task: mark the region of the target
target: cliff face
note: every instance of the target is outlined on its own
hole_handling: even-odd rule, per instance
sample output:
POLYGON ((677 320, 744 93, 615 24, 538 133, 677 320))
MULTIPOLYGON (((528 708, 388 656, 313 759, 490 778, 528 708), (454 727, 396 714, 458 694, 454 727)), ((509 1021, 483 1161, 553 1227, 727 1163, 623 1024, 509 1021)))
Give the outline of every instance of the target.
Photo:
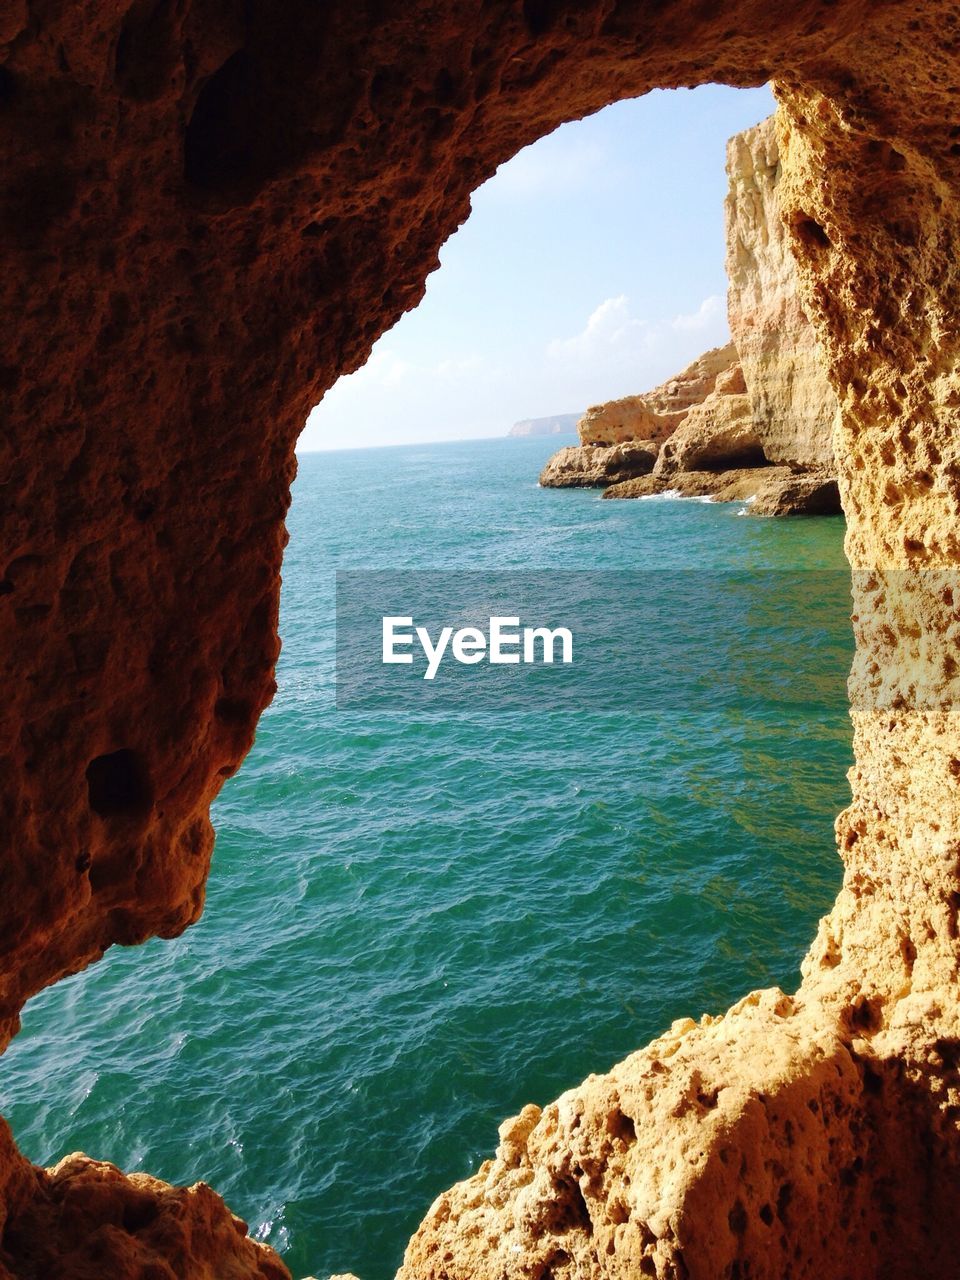
POLYGON ((799 296, 797 272, 779 202, 780 158, 775 122, 772 118, 730 139, 727 153, 728 194, 725 204, 726 250, 725 262, 728 279, 728 321, 745 380, 758 435, 767 460, 805 467, 833 467, 833 431, 838 404, 799 296))
POLYGON ((714 389, 718 375, 730 368, 738 357, 732 344, 706 352, 680 373, 648 392, 590 407, 577 424, 582 445, 610 445, 632 440, 650 440, 660 443, 670 436, 691 408, 705 399, 714 389))
POLYGON ((719 378, 710 394, 699 403, 692 406, 661 449, 656 463, 658 475, 669 477, 675 473, 702 470, 722 470, 760 466, 766 461, 750 398, 747 393, 741 366, 737 362, 719 378))
MULTIPOLYGON (((0 149, 4 163, 0 473, 0 647, 4 695, 0 708, 0 1011, 4 1041, 29 994, 99 958, 108 946, 178 933, 200 914, 212 846, 209 803, 242 760, 273 687, 279 574, 295 440, 310 408, 420 296, 441 244, 468 213, 470 191, 521 147, 565 121, 658 85, 779 82, 780 207, 799 268, 799 292, 842 408, 835 444, 853 567, 857 658, 852 680, 856 751, 851 804, 836 824, 845 884, 806 961, 798 995, 760 994, 718 1021, 682 1027, 621 1067, 508 1128, 498 1165, 442 1197, 411 1244, 404 1275, 418 1278, 543 1276, 945 1277, 957 1274, 960 1074, 960 690, 957 686, 960 444, 956 317, 960 310, 960 165, 952 96, 960 75, 960 8, 947 0, 805 0, 562 5, 551 0, 366 4, 196 0, 171 5, 13 2, 0 14, 0 149)), ((178 1192, 137 1174, 127 1180, 80 1156, 51 1175, 35 1172, 5 1136, 0 1146, 0 1274, 18 1277, 249 1277, 283 1273, 213 1196, 178 1192)))
MULTIPOLYGON (((709 482, 698 489, 692 473, 750 466, 772 468, 757 476, 752 497, 782 478, 791 485, 792 500, 785 489, 783 510, 796 510, 796 486, 784 469, 833 472, 833 434, 838 404, 799 296, 797 272, 779 202, 780 160, 775 121, 771 118, 731 139, 727 153, 728 194, 725 203, 728 316, 733 341, 725 347, 707 352, 684 371, 649 393, 592 407, 578 424, 583 445, 651 440, 663 446, 649 491, 668 489, 721 495, 726 490, 709 482)), ((575 480, 574 458, 567 457, 563 469, 546 468, 541 484, 590 484, 595 469, 583 453, 583 477, 575 480)), ((607 497, 633 497, 638 487, 628 481, 610 488, 607 497)), ((755 513, 779 513, 778 503, 754 505, 755 513)))
POLYGON ((201 1182, 189 1188, 174 1188, 146 1174, 125 1175, 113 1165, 78 1154, 67 1156, 50 1171, 32 1168, 16 1150, 8 1125, 0 1119, 0 1280, 171 1280, 289 1280, 289 1272, 273 1251, 247 1237, 247 1224, 232 1214, 213 1190, 201 1182))

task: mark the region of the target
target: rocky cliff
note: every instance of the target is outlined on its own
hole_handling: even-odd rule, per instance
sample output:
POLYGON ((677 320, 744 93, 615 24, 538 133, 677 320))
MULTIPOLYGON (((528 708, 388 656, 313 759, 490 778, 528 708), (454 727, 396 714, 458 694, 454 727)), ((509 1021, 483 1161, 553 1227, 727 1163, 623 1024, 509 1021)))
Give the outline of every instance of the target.
POLYGON ((666 490, 725 499, 740 495, 744 484, 697 478, 703 473, 758 468, 747 496, 757 500, 750 510, 758 514, 796 513, 805 509, 800 494, 817 490, 810 511, 839 510, 839 490, 830 481, 837 402, 798 294, 797 272, 777 196, 780 166, 775 120, 771 118, 730 140, 727 152, 728 194, 725 203, 728 315, 733 341, 725 347, 707 352, 682 373, 650 392, 590 408, 578 424, 583 446, 579 476, 576 455, 567 452, 562 468, 548 463, 539 480, 545 486, 600 484, 610 499, 666 490), (651 440, 662 447, 651 481, 635 483, 641 471, 618 482, 602 477, 585 446, 651 440), (824 483, 799 483, 793 476, 810 470, 824 483), (772 497, 778 485, 784 485, 782 504, 772 497))
POLYGON ((730 368, 737 358, 735 347, 732 343, 706 352, 680 373, 648 392, 590 407, 579 421, 577 427, 582 445, 611 445, 633 440, 651 440, 659 443, 666 439, 683 419, 691 407, 703 401, 714 389, 718 375, 730 368))
POLYGON ((829 382, 813 328, 808 321, 800 299, 796 267, 778 196, 781 167, 775 120, 771 118, 729 140, 727 155, 728 194, 725 202, 726 270, 728 281, 728 317, 763 453, 768 461, 800 467, 833 468, 833 430, 838 407, 836 396, 829 382))
MULTIPOLYGON (((497 1162, 440 1198, 409 1246, 405 1278, 654 1277, 851 1280, 952 1278, 960 1268, 956 1189, 960 1180, 960 603, 960 372, 960 154, 953 98, 960 79, 960 7, 948 0, 732 0, 728 4, 528 0, 343 3, 192 0, 163 4, 12 0, 0 14, 1 393, 5 402, 0 447, 0 841, 0 1012, 5 1042, 27 997, 120 944, 179 933, 201 914, 213 840, 209 803, 242 761, 273 688, 280 569, 295 441, 310 408, 421 295, 440 246, 468 213, 470 191, 523 146, 562 123, 656 86, 779 83, 780 208, 799 273, 799 293, 841 404, 834 451, 847 521, 857 654, 850 684, 855 735, 850 804, 836 824, 845 882, 804 963, 800 990, 750 995, 722 1018, 682 1024, 622 1065, 507 1125, 497 1162)), ((183 1192, 77 1155, 50 1173, 36 1172, 0 1132, 0 1277, 244 1280, 284 1271, 208 1191, 183 1192)))

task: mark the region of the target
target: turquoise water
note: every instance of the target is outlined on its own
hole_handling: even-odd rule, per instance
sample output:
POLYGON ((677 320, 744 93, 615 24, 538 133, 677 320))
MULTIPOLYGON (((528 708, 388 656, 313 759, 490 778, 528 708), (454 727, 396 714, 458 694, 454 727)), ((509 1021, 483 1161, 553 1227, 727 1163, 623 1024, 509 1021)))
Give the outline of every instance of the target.
MULTIPOLYGON (((681 501, 601 502, 594 491, 540 491, 534 477, 558 440, 515 440, 305 456, 296 485, 285 568, 278 698, 263 718, 254 751, 214 807, 218 838, 204 919, 178 941, 110 952, 102 963, 33 999, 2 1066, 2 1109, 26 1153, 45 1164, 76 1148, 176 1182, 209 1181, 299 1275, 353 1269, 366 1280, 387 1280, 432 1197, 492 1153, 498 1123, 529 1101, 543 1102, 640 1046, 676 1017, 720 1010, 751 987, 796 983, 799 958, 841 881, 831 823, 846 800, 850 745, 842 672, 849 641, 843 594, 825 607, 823 676, 815 699, 712 701, 650 717, 612 708, 430 716, 334 710, 334 568, 783 569, 776 610, 787 621, 812 609, 802 569, 843 569, 841 520, 775 521, 739 518, 737 506, 681 501)), ((710 644, 711 609, 700 601, 690 632, 710 644)))

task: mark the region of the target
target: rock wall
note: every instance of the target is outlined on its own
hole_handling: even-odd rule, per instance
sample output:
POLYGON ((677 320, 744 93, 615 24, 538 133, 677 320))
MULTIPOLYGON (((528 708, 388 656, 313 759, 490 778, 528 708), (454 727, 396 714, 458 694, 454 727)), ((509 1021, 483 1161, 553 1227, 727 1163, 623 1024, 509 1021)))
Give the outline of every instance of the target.
POLYGON ((658 474, 667 477, 677 472, 700 470, 724 470, 762 465, 766 461, 763 444, 746 388, 742 368, 736 363, 717 380, 713 390, 703 401, 691 407, 675 430, 661 448, 656 465, 658 474))
POLYGON ((818 349, 816 335, 805 314, 798 291, 797 273, 779 203, 780 157, 774 117, 732 138, 727 149, 728 194, 725 202, 726 270, 728 281, 728 317, 764 454, 770 462, 799 466, 833 468, 833 432, 838 406, 818 349))
MULTIPOLYGON (((798 294, 797 272, 777 195, 781 171, 775 118, 731 138, 727 151, 728 194, 725 202, 726 268, 728 279, 728 316, 733 342, 706 353, 685 370, 653 391, 592 407, 578 424, 583 445, 650 440, 663 446, 653 481, 644 490, 668 489, 721 496, 727 491, 708 480, 699 490, 691 473, 756 466, 774 467, 756 480, 769 488, 776 476, 786 476, 793 498, 785 492, 782 510, 795 510, 796 484, 783 469, 834 472, 833 437, 838 403, 798 294)), ((574 459, 568 455, 562 468, 546 468, 541 484, 590 484, 595 469, 583 453, 583 478, 575 479, 574 459)), ((604 496, 633 497, 638 490, 629 477, 604 496)), ((780 513, 780 504, 754 506, 755 512, 780 513)), ((835 488, 831 510, 840 510, 835 488)))
MULTIPOLYGON (((511 154, 563 122, 656 86, 778 81, 782 177, 778 194, 808 313, 841 405, 835 452, 856 575, 853 798, 837 827, 845 884, 807 959, 800 993, 755 995, 718 1022, 684 1025, 625 1065, 507 1129, 500 1163, 440 1199, 409 1248, 406 1277, 564 1276, 949 1277, 958 1272, 960 771, 955 571, 960 561, 960 436, 956 317, 960 312, 960 154, 952 100, 960 75, 960 7, 948 0, 733 0, 728 4, 531 0, 346 3, 186 0, 173 3, 11 2, 0 16, 0 152, 3 156, 0 391, 5 399, 0 449, 0 757, 0 1013, 5 1041, 31 993, 97 959, 109 945, 177 934, 200 914, 213 841, 208 805, 243 758, 273 687, 280 564, 295 440, 311 406, 421 294, 442 242, 467 215, 470 192, 511 154)), ((116 1174, 82 1157, 39 1175, 5 1138, 0 1145, 0 1265, 8 1277, 250 1277, 283 1272, 215 1199, 116 1174)))
POLYGON ((764 516, 807 515, 834 515, 840 510, 837 480, 823 469, 797 471, 783 465, 758 467, 678 471, 666 478, 651 473, 616 482, 604 488, 603 499, 639 498, 668 492, 674 496, 705 498, 721 502, 736 502, 745 504, 741 512, 764 516))
POLYGON ((113 1165, 76 1154, 67 1156, 49 1171, 31 1168, 17 1152, 7 1125, 0 1119, 0 1279, 5 1280, 68 1280, 181 1280, 289 1280, 289 1272, 274 1252, 247 1237, 247 1224, 232 1214, 213 1190, 201 1182, 189 1188, 174 1188, 144 1173, 125 1175, 113 1165))

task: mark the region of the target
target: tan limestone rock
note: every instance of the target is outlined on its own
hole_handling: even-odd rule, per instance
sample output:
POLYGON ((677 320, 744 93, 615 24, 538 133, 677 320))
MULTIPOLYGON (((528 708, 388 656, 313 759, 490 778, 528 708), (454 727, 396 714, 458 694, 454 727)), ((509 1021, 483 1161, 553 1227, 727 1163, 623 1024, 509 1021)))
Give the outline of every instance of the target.
POLYGON ((218 1195, 202 1181, 189 1188, 173 1187, 144 1173, 125 1174, 111 1164, 73 1153, 48 1171, 31 1166, 15 1148, 8 1126, 0 1119, 0 1186, 3 1192, 0 1216, 0 1279, 7 1280, 41 1279, 102 1280, 155 1277, 159 1280, 289 1280, 289 1272, 273 1250, 248 1238, 247 1224, 232 1214, 218 1195))
POLYGON ((658 477, 666 478, 676 471, 723 470, 762 465, 766 461, 749 398, 745 393, 732 394, 716 391, 700 404, 691 409, 673 434, 661 448, 655 468, 658 477))
POLYGON ((608 499, 646 498, 663 492, 663 487, 653 473, 623 481, 605 488, 600 497, 604 500, 608 499))
POLYGON ((602 495, 604 499, 622 499, 651 496, 657 494, 689 498, 698 497, 722 502, 735 501, 754 503, 761 493, 773 495, 797 481, 797 473, 784 466, 761 466, 744 468, 703 471, 679 471, 668 474, 654 474, 618 483, 605 489, 602 495))
MULTIPOLYGON (((877 100, 854 89, 830 96, 792 82, 780 89, 785 108, 778 122, 782 174, 777 196, 798 265, 799 293, 841 396, 836 456, 847 521, 857 656, 851 678, 856 764, 850 775, 853 800, 836 825, 845 882, 803 965, 803 980, 790 1012, 771 1016, 777 992, 760 998, 758 1034, 742 1034, 740 1006, 688 1039, 690 1057, 650 1046, 658 1065, 633 1058, 560 1099, 529 1138, 527 1163, 508 1184, 496 1162, 440 1199, 410 1246, 402 1276, 430 1280, 445 1246, 447 1278, 548 1274, 566 1277, 657 1277, 863 1280, 903 1276, 926 1280, 959 1274, 955 1192, 960 1176, 960 1029, 957 848, 960 841, 960 623, 960 472, 956 326, 960 230, 955 169, 939 158, 935 173, 951 172, 950 200, 934 194, 922 108, 910 85, 930 82, 921 62, 912 59, 889 96, 883 130, 871 127, 877 100), (609 1092, 641 1087, 652 1074, 646 1112, 630 1116, 641 1156, 635 1168, 604 1136, 609 1092), (715 1037, 729 1042, 740 1092, 732 1111, 713 1127, 731 1076, 715 1074, 715 1037), (550 1223, 542 1214, 548 1201, 567 1208, 550 1223), (703 1108, 689 1131, 686 1118, 692 1101, 703 1108)), ((881 66, 899 44, 892 26, 879 36, 866 24, 856 36, 858 66, 881 66)), ((912 8, 915 38, 935 40, 932 12, 912 8)))
POLYGON ((719 466, 739 467, 752 450, 757 462, 782 463, 797 468, 830 468, 833 464, 833 433, 838 407, 814 333, 800 302, 796 267, 777 195, 781 172, 775 121, 773 117, 731 139, 727 151, 728 194, 725 203, 728 315, 733 341, 727 347, 708 352, 684 372, 651 392, 591 408, 578 425, 583 442, 626 441, 639 435, 670 443, 664 446, 658 466, 665 471, 713 469, 719 466), (717 437, 714 449, 707 443, 712 432, 717 437))
POLYGON ((606 447, 584 445, 564 447, 551 457, 541 472, 539 482, 542 487, 601 487, 651 472, 657 459, 657 445, 649 441, 631 441, 623 444, 606 447))
POLYGON ((705 352, 679 373, 645 394, 644 398, 653 410, 676 426, 683 418, 689 409, 700 403, 727 377, 737 364, 737 352, 732 342, 705 352))
POLYGON ((658 440, 665 438, 674 425, 651 408, 644 396, 635 395, 590 407, 578 422, 577 429, 583 445, 608 446, 639 439, 658 440))
MULTIPOLYGON (((592 1077, 545 1108, 521 1147, 485 1163, 474 1177, 438 1197, 408 1248, 399 1280, 534 1280, 547 1275, 565 1280, 603 1280, 650 1275, 712 1280, 748 1268, 758 1280, 781 1280, 790 1273, 788 1240, 796 1225, 808 1226, 808 1255, 824 1262, 843 1223, 854 1238, 867 1232, 868 1188, 853 1177, 839 1195, 834 1188, 844 1170, 863 1167, 870 1143, 858 1120, 864 1097, 862 1066, 834 1030, 818 1027, 815 1015, 778 991, 753 992, 721 1019, 679 1020, 666 1034, 604 1075, 592 1077)), ((866 1269, 853 1269, 849 1276, 866 1279, 866 1269)))
POLYGON ((731 138, 727 152, 728 193, 725 204, 728 317, 764 451, 770 461, 813 467, 833 467, 833 431, 838 405, 812 328, 799 297, 796 266, 778 198, 781 169, 775 118, 770 117, 759 125, 731 138))
POLYGON ((807 515, 839 515, 841 510, 837 481, 828 470, 798 471, 782 466, 763 466, 750 468, 713 471, 679 471, 665 475, 656 473, 617 483, 604 489, 603 499, 624 499, 666 494, 683 497, 706 497, 719 502, 746 502, 750 515, 763 516, 807 515))
POLYGON ((802 472, 791 472, 784 478, 762 484, 756 489, 750 509, 750 514, 760 516, 815 515, 841 515, 841 507, 838 483, 831 470, 824 468, 802 472))
POLYGON ((669 436, 692 406, 701 402, 714 388, 716 382, 736 360, 736 351, 731 344, 705 352, 681 372, 649 392, 608 402, 589 408, 577 425, 582 444, 611 444, 637 439, 647 439, 660 443, 669 436))

